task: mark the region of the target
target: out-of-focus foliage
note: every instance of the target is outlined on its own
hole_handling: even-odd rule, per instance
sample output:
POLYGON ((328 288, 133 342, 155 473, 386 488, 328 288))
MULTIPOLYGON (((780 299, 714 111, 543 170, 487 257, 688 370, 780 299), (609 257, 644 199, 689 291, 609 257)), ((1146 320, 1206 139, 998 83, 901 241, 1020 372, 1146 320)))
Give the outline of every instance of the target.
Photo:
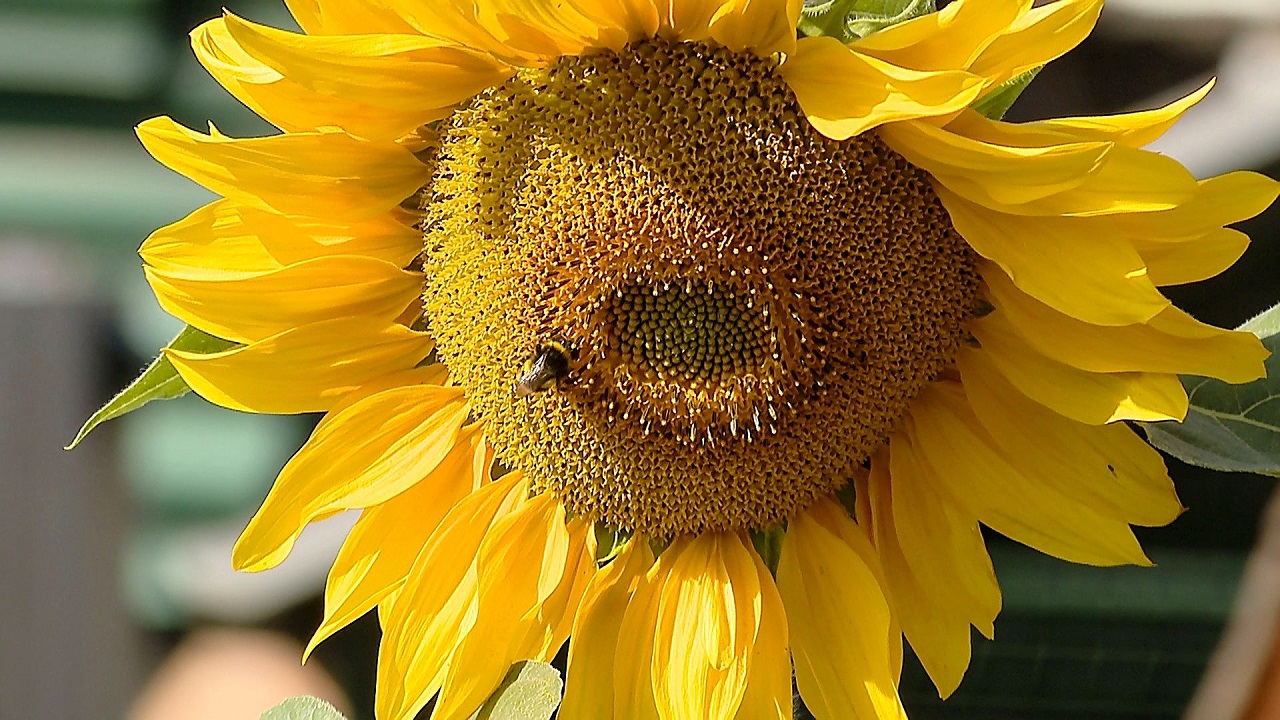
POLYGON ((1190 408, 1184 423, 1153 423, 1144 425, 1149 440, 1159 448, 1190 464, 1221 471, 1248 472, 1280 477, 1280 306, 1276 306, 1238 328, 1256 333, 1272 353, 1266 362, 1268 377, 1247 384, 1231 385, 1214 379, 1188 376, 1182 379, 1190 399, 1190 408))

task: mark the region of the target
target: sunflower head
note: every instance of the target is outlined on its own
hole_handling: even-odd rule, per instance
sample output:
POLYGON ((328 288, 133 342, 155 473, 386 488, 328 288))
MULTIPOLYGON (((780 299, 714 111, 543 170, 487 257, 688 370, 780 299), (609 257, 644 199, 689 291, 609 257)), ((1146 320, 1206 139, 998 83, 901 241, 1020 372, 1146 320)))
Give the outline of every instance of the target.
POLYGON ((871 134, 840 143, 810 127, 778 69, 779 60, 711 45, 649 38, 613 51, 561 58, 477 95, 442 123, 429 189, 420 200, 426 243, 424 307, 441 356, 485 419, 498 456, 562 498, 573 513, 656 536, 768 527, 844 483, 885 437, 913 397, 951 361, 980 295, 975 255, 955 231, 927 176, 871 134), (565 342, 575 357, 552 392, 524 398, 514 387, 521 367, 549 341, 565 342))

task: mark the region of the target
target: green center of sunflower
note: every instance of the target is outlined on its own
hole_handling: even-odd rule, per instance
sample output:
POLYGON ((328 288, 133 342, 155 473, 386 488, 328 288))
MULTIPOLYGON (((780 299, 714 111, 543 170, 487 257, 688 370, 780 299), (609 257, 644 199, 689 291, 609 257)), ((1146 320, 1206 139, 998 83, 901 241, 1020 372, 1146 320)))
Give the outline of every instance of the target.
POLYGON ((621 361, 651 381, 714 384, 724 379, 743 375, 762 365, 769 354, 769 326, 766 306, 756 307, 750 297, 743 297, 713 284, 694 288, 691 282, 684 285, 632 286, 620 291, 607 306, 609 318, 607 325, 616 335, 614 340, 621 354, 621 361))
POLYGON ((710 530, 766 528, 842 485, 904 416, 913 397, 951 363, 979 297, 973 253, 954 230, 927 177, 869 133, 840 143, 810 128, 771 60, 701 44, 654 39, 529 70, 476 98, 443 123, 432 183, 420 193, 425 241, 425 305, 440 356, 486 422, 486 436, 506 464, 523 470, 536 486, 554 491, 575 514, 660 537, 710 530), (545 392, 517 395, 517 381, 535 354, 564 346, 572 356, 544 366, 568 369, 545 392))

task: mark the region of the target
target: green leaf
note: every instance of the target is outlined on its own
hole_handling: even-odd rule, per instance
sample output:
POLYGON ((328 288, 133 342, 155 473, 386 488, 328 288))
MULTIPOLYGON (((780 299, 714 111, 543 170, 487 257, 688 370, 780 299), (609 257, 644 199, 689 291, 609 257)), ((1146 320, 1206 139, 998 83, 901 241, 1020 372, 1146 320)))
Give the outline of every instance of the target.
POLYGON ((935 0, 805 0, 796 29, 806 36, 827 36, 834 37, 845 43, 864 37, 886 27, 935 11, 935 0))
POLYGON ((560 703, 563 688, 563 684, 559 671, 549 664, 532 661, 523 661, 513 665, 498 688, 479 711, 472 716, 472 720, 547 720, 552 717, 560 703))
POLYGON ((1238 330, 1251 332, 1264 340, 1276 335, 1280 335, 1280 305, 1276 305, 1252 318, 1240 326, 1238 330))
MULTIPOLYGON (((162 352, 137 378, 96 412, 86 421, 72 441, 63 449, 72 450, 98 425, 136 410, 152 400, 177 398, 191 390, 178 374, 175 368, 162 352)), ((216 337, 188 325, 169 343, 168 348, 205 354, 219 352, 235 346, 237 344, 216 337)))
POLYGON ((289 698, 260 715, 260 720, 345 720, 344 716, 330 704, 318 698, 309 696, 299 696, 289 698))
POLYGON ((1000 120, 1030 83, 1045 66, 1039 66, 1018 75, 1002 83, 986 93, 972 104, 972 109, 993 120, 1000 120))
POLYGON ((620 530, 613 528, 602 522, 596 522, 593 529, 597 541, 596 562, 601 563, 610 560, 625 546, 631 534, 620 530))
POLYGON ((1233 385, 1209 378, 1184 376, 1182 380, 1191 402, 1186 420, 1182 423, 1167 422, 1142 424, 1148 439, 1155 446, 1189 464, 1222 471, 1247 472, 1280 477, 1280 304, 1242 325, 1239 329, 1254 332, 1272 354, 1265 362, 1267 377, 1247 384, 1233 385))

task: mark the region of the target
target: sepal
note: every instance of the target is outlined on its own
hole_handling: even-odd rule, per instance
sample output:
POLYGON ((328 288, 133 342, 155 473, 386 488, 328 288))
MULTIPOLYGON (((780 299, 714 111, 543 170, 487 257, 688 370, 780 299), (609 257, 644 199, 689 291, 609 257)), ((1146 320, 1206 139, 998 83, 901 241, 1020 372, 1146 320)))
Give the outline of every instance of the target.
POLYGON ((994 120, 1000 120, 1010 108, 1030 83, 1044 67, 1040 66, 1019 74, 993 88, 980 97, 971 107, 976 111, 988 118, 994 120))
POLYGON ((935 11, 935 0, 805 0, 797 26, 798 31, 805 36, 823 35, 838 38, 841 42, 848 43, 885 28, 935 11))
MULTIPOLYGON (((98 425, 131 412, 154 400, 177 398, 189 392, 190 388, 164 353, 160 353, 144 370, 138 377, 98 410, 86 421, 72 441, 63 449, 72 450, 98 425)), ((203 354, 220 352, 237 346, 237 344, 214 336, 188 325, 166 347, 172 349, 203 354)))

